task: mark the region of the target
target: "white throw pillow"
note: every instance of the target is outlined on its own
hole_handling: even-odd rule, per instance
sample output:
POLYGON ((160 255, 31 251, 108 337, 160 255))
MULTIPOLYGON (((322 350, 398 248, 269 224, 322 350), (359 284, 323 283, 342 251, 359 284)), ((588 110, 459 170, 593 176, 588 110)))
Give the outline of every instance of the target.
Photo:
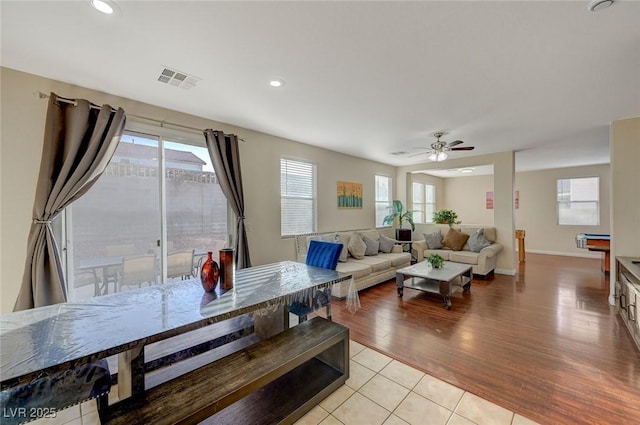
POLYGON ((348 247, 349 252, 354 258, 358 259, 362 259, 364 258, 367 247, 366 243, 364 242, 359 234, 354 234, 351 238, 348 247))

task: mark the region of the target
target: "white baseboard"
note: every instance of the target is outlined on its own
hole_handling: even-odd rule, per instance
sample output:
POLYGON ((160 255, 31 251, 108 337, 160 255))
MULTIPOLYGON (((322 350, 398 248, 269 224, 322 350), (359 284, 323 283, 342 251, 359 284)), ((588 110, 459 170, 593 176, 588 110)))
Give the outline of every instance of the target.
POLYGON ((515 276, 516 273, 516 269, 502 269, 496 268, 495 270, 494 268, 494 273, 499 274, 513 276, 515 276))
POLYGON ((601 253, 589 252, 582 253, 564 252, 555 251, 537 250, 532 250, 526 249, 525 253, 542 254, 546 255, 565 256, 574 257, 599 259, 602 257, 601 253))
POLYGON ((616 305, 616 301, 614 295, 615 294, 610 294, 608 300, 610 305, 614 306, 616 305))

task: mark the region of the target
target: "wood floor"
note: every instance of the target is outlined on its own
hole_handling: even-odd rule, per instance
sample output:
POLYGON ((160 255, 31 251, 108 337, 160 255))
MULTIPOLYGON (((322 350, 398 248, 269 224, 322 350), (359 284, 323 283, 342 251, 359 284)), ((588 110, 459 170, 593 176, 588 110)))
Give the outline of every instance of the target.
POLYGON ((527 254, 526 263, 521 263, 517 276, 497 275, 490 281, 474 280, 470 293, 457 293, 452 298, 452 310, 444 310, 439 296, 405 288, 404 297, 398 299, 393 281, 360 292, 361 309, 352 316, 341 301, 333 301, 333 320, 349 326, 351 339, 542 424, 640 424, 640 352, 633 343, 615 309, 608 304, 609 278, 601 274, 600 260, 527 254))

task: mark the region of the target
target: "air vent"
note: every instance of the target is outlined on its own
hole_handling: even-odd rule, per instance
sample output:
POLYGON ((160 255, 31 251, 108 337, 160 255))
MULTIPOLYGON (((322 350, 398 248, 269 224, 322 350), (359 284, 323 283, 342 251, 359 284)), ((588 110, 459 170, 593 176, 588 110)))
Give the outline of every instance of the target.
POLYGON ((398 151, 394 152, 389 153, 392 155, 399 156, 408 154, 408 152, 402 151, 398 151))
POLYGON ((157 79, 159 82, 167 84, 187 90, 195 86, 200 79, 200 78, 187 74, 183 72, 164 67, 164 68, 157 79))

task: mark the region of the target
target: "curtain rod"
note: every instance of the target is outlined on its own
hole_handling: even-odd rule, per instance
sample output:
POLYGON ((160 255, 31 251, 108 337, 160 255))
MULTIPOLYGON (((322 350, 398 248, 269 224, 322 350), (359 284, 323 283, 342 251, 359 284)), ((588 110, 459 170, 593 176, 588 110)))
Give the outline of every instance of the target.
MULTIPOLYGON (((166 125, 195 131, 201 133, 205 130, 197 128, 175 123, 143 116, 132 114, 127 113, 127 116, 150 121, 157 122, 162 129, 166 125)), ((77 101, 64 98, 58 96, 58 100, 62 102, 77 105, 77 101)), ((47 99, 51 96, 42 92, 38 92, 39 98, 42 99, 47 99)), ((90 107, 96 109, 101 109, 100 107, 92 104, 90 104, 90 107)), ((245 140, 241 138, 237 139, 245 143, 245 140)))

